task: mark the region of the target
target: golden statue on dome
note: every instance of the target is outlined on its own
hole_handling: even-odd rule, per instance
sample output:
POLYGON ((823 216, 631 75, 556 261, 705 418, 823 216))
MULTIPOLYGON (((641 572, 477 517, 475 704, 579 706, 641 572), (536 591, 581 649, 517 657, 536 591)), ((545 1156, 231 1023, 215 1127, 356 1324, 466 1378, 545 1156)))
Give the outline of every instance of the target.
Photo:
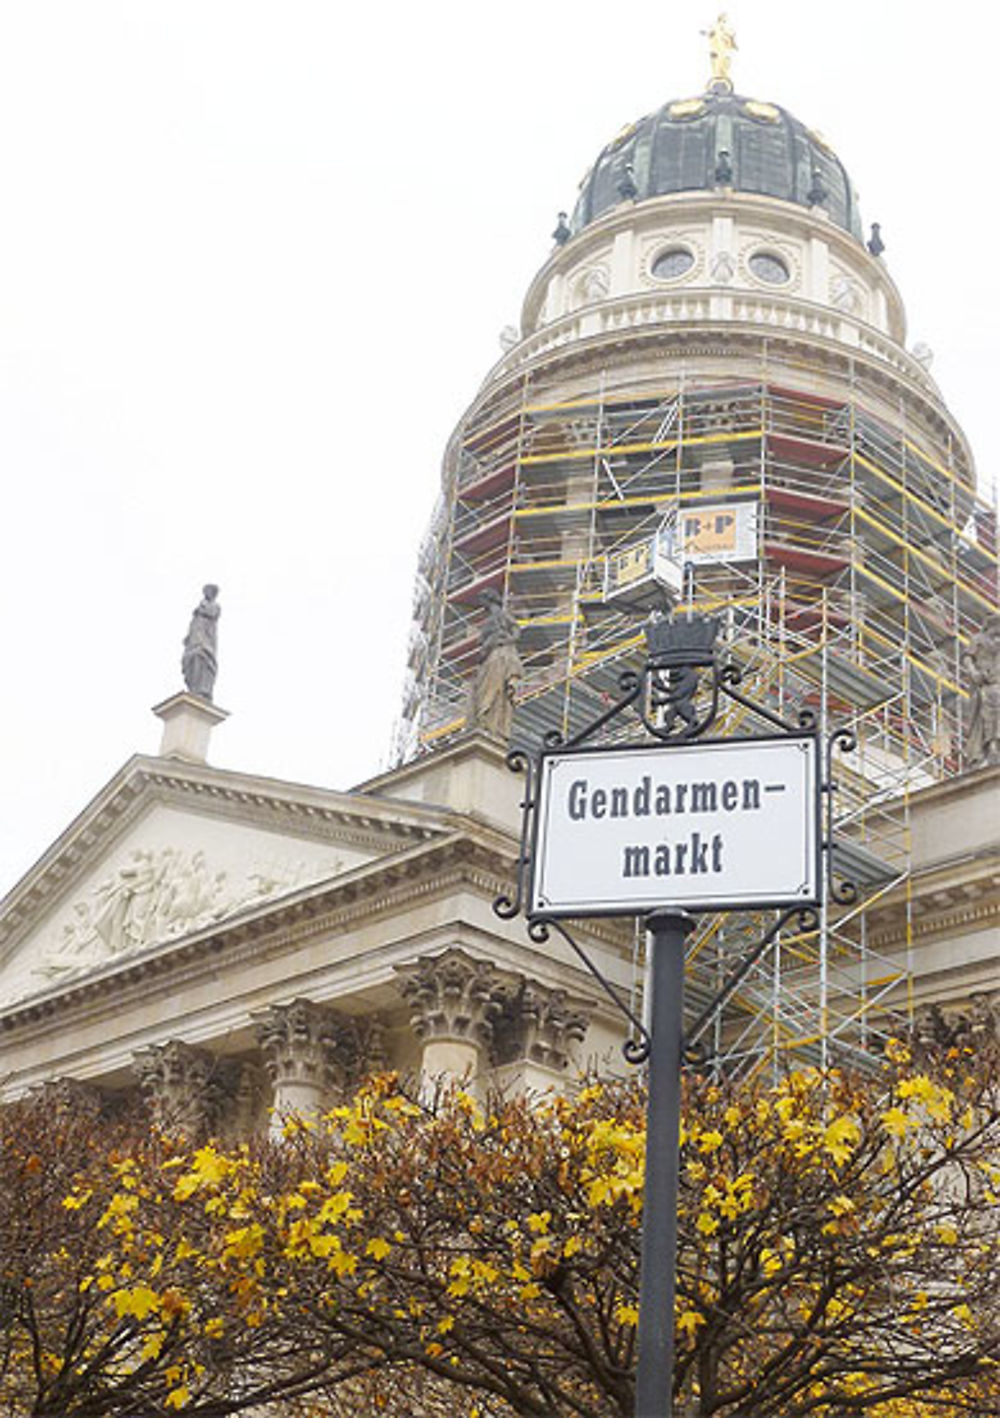
POLYGON ((708 30, 700 32, 709 39, 709 49, 712 73, 709 87, 722 86, 731 90, 733 86, 730 72, 732 53, 738 48, 735 36, 725 13, 720 13, 713 26, 708 30))

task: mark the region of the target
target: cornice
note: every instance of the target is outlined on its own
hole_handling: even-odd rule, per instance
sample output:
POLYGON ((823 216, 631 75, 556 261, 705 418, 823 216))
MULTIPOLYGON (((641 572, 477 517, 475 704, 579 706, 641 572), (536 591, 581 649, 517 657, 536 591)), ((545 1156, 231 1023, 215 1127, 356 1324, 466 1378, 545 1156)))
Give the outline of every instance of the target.
MULTIPOLYGON (((499 944, 530 973, 564 983, 565 970, 583 975, 573 961, 538 971, 539 948, 530 943, 520 924, 495 922, 495 932, 458 908, 457 897, 471 892, 486 908, 500 892, 510 890, 517 850, 516 840, 477 822, 470 822, 464 830, 359 867, 331 881, 314 884, 235 914, 226 921, 138 954, 16 1004, 0 1016, 0 1037, 21 1048, 56 1031, 67 1036, 84 1024, 154 1000, 180 995, 186 988, 220 975, 235 979, 242 969, 293 954, 297 948, 324 936, 343 935, 355 927, 395 918, 404 924, 364 953, 363 960, 379 959, 379 984, 391 979, 391 961, 401 948, 412 949, 415 928, 405 920, 418 904, 456 897, 454 921, 418 927, 415 934, 476 938, 483 950, 495 952, 499 944)), ((626 960, 632 943, 620 922, 582 924, 579 935, 626 960)), ((358 959, 346 963, 356 972, 358 959)))
POLYGON ((928 909, 911 917, 907 933, 904 904, 900 903, 886 924, 868 929, 868 942, 875 951, 883 951, 904 947, 908 933, 912 943, 955 933, 965 934, 994 925, 1000 926, 1000 894, 988 900, 971 900, 951 908, 928 909))
MULTIPOLYGON (((911 400, 910 416, 917 425, 924 424, 926 436, 957 442, 965 464, 962 473, 972 487, 974 462, 966 437, 942 400, 928 387, 881 358, 813 331, 752 320, 703 318, 627 325, 589 333, 543 349, 514 368, 505 369, 503 360, 488 373, 479 392, 460 421, 456 434, 462 433, 472 418, 513 416, 525 382, 543 379, 547 396, 558 383, 593 377, 611 362, 636 366, 643 358, 720 359, 730 367, 739 353, 759 363, 765 349, 776 362, 785 356, 800 366, 806 350, 810 369, 825 372, 828 378, 862 403, 881 400, 888 410, 895 409, 902 392, 911 400)), ((626 305, 651 299, 646 296, 628 296, 608 305, 626 305)), ((561 318, 568 323, 583 320, 584 311, 561 318)), ((691 291, 691 296, 709 298, 709 290, 691 291)), ((872 330, 879 340, 891 343, 888 337, 872 330)), ((899 347, 901 362, 911 358, 899 347)))
POLYGON ((486 375, 480 397, 505 390, 510 380, 544 373, 549 376, 585 359, 619 348, 633 358, 646 344, 672 345, 690 355, 732 357, 734 341, 775 350, 785 348, 799 356, 805 346, 814 365, 820 352, 847 377, 850 371, 864 371, 874 384, 897 396, 901 389, 926 411, 926 416, 953 437, 961 432, 940 396, 924 380, 916 362, 888 336, 861 321, 802 298, 739 290, 722 292, 741 304, 758 309, 769 305, 775 310, 803 316, 801 327, 791 320, 772 323, 750 315, 684 317, 681 311, 697 302, 708 304, 721 293, 714 287, 690 287, 682 291, 631 293, 603 301, 592 310, 605 328, 571 334, 572 328, 585 325, 586 309, 559 318, 523 342, 538 342, 540 349, 514 364, 517 347, 486 375), (836 321, 866 333, 873 342, 892 348, 893 359, 822 332, 817 326, 836 321), (676 318, 616 323, 615 316, 643 306, 653 309, 658 305, 677 307, 676 318), (559 341, 559 329, 566 326, 567 338, 559 341))
POLYGON ((910 796, 911 811, 916 811, 928 804, 935 804, 953 797, 967 798, 973 793, 984 792, 1000 799, 1000 765, 985 765, 968 769, 945 779, 911 791, 910 796))

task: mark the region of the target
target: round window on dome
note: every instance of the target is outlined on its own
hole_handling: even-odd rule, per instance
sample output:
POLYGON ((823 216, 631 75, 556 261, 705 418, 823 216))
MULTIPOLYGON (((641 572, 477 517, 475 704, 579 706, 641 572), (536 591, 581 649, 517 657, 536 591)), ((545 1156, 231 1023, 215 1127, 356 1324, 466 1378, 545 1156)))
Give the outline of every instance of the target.
POLYGON ((750 256, 748 263, 750 271, 754 276, 770 285, 780 285, 788 283, 790 279, 790 272, 788 266, 782 258, 771 252, 756 252, 750 256))
POLYGON ((673 246, 658 254, 652 264, 651 271, 653 276, 658 279, 665 280, 678 278, 691 270, 695 263, 695 258, 692 252, 686 248, 678 246, 673 246))

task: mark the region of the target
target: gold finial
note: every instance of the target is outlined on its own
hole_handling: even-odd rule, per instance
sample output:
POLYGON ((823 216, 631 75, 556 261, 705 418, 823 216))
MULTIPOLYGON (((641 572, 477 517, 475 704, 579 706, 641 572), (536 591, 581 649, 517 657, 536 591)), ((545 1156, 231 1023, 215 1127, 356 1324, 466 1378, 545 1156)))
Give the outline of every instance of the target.
POLYGON ((719 85, 731 90, 732 84, 730 71, 732 53, 738 48, 733 30, 725 13, 720 13, 711 29, 700 32, 709 39, 709 47, 711 66, 711 77, 710 88, 719 85))

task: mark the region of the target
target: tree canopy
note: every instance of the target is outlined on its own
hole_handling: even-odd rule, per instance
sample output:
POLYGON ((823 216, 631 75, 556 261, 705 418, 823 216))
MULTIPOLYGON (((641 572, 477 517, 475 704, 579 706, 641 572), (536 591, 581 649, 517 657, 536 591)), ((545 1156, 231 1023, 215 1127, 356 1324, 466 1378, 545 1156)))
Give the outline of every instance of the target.
MULTIPOLYGON (((471 1418, 632 1416, 644 1151, 644 1090, 639 1082, 591 1082, 572 1098, 476 1100, 461 1088, 444 1089, 432 1104, 407 1095, 394 1077, 379 1077, 321 1120, 290 1121, 283 1139, 194 1145, 155 1133, 143 1119, 104 1123, 24 1100, 0 1111, 0 1415, 24 1418, 107 1418, 179 1412, 217 1418, 281 1399, 288 1413, 413 1412, 471 1418)), ((944 1418, 1000 1412, 1000 1087, 995 1056, 956 1049, 917 1064, 899 1043, 873 1073, 807 1070, 750 1082, 689 1075, 685 1080, 674 1379, 677 1411, 695 1418, 844 1418, 944 1418)))

